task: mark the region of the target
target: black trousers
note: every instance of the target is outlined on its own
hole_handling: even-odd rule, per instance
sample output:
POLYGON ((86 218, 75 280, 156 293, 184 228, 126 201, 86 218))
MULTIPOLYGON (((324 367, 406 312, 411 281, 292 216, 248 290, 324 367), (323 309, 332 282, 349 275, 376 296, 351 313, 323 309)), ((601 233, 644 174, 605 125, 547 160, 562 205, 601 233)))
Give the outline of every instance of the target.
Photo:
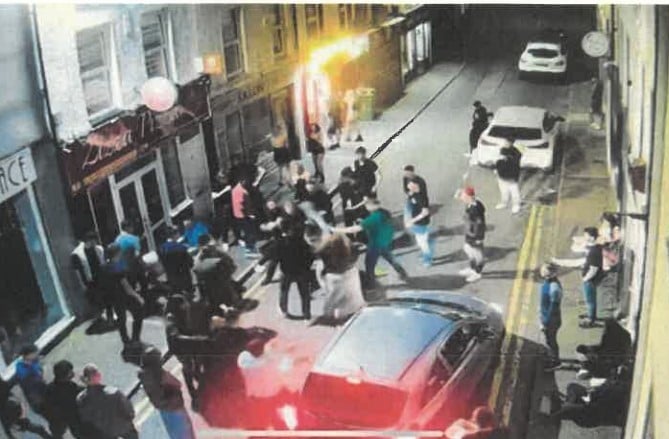
POLYGON ((117 325, 120 336, 124 344, 126 344, 139 341, 140 339, 144 316, 144 310, 142 305, 129 299, 123 299, 115 301, 114 308, 117 315, 117 325), (129 336, 127 328, 127 314, 128 310, 131 314, 133 319, 131 336, 129 336))
POLYGON ((288 295, 292 284, 296 282, 301 300, 302 313, 302 317, 306 319, 311 319, 311 300, 310 291, 311 271, 297 275, 283 274, 280 284, 280 309, 284 314, 288 314, 288 295))

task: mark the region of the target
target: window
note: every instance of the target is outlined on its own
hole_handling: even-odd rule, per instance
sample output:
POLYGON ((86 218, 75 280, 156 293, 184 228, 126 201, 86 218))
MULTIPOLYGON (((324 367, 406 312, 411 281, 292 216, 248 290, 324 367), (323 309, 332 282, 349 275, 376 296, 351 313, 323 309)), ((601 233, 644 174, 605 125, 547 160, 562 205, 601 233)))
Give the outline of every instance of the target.
POLYGON ((107 28, 99 27, 78 32, 76 37, 78 58, 83 89, 88 114, 92 116, 112 108, 114 104, 112 89, 112 76, 110 46, 110 36, 107 28))
POLYGON ((509 126, 494 125, 489 132, 489 136, 508 139, 510 138, 518 140, 537 140, 542 138, 542 134, 541 129, 537 128, 511 127, 509 126))
POLYGON ((439 391, 448 381, 451 375, 450 371, 446 365, 444 360, 441 356, 437 356, 433 365, 423 394, 422 405, 429 403, 436 395, 439 391))
POLYGON ((449 338, 441 349, 440 354, 450 367, 453 369, 458 365, 463 358, 472 339, 472 332, 470 327, 468 331, 463 327, 456 330, 449 338))
POLYGON ((279 55, 284 54, 285 50, 286 32, 285 26, 284 11, 284 5, 280 4, 274 4, 273 7, 273 55, 279 55))
POLYGON ((169 17, 167 11, 164 10, 159 12, 143 14, 141 18, 141 29, 146 71, 149 78, 158 76, 170 78, 170 58, 168 31, 168 23, 169 17))
POLYGON ((242 114, 244 130, 243 137, 245 145, 253 146, 264 140, 271 131, 271 114, 269 106, 269 102, 267 98, 260 98, 244 106, 242 110, 242 114))
POLYGON ((355 4, 354 10, 355 14, 354 20, 355 22, 355 26, 359 27, 363 27, 369 23, 369 18, 368 14, 369 6, 368 4, 355 4))
POLYGON ((226 137, 230 161, 233 162, 242 158, 244 154, 242 136, 241 117, 239 112, 235 112, 226 116, 226 137))
POLYGON ((241 42, 241 30, 240 32, 241 12, 239 8, 224 10, 223 27, 224 59, 225 59, 226 74, 228 78, 232 77, 240 73, 244 70, 243 61, 243 54, 241 42))
POLYGON ((187 199, 183 177, 179 159, 177 145, 174 139, 172 138, 165 141, 160 150, 170 206, 171 210, 176 208, 187 199))
POLYGON ((323 25, 323 6, 319 4, 306 4, 305 7, 306 24, 307 38, 319 38, 323 25))
POLYGON ((338 6, 339 20, 339 24, 341 29, 348 29, 351 22, 352 16, 352 10, 353 4, 339 4, 338 6))

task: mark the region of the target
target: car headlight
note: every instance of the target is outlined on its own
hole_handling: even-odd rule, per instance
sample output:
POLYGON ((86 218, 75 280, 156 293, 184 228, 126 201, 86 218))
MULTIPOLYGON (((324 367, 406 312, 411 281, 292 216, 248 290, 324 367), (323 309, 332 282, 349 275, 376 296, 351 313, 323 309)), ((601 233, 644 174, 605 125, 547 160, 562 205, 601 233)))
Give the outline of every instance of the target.
POLYGON ((554 64, 557 66, 561 66, 565 65, 565 60, 559 60, 554 64))

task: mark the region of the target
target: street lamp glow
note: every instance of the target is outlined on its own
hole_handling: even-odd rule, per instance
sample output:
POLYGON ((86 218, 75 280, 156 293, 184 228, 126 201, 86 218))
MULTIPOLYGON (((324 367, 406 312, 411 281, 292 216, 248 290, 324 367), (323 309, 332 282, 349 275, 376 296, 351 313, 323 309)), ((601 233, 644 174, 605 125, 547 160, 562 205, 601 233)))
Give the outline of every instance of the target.
POLYGON ((142 102, 150 109, 157 112, 163 112, 172 108, 176 102, 178 97, 178 91, 175 85, 169 79, 162 77, 153 77, 144 83, 141 89, 142 102))

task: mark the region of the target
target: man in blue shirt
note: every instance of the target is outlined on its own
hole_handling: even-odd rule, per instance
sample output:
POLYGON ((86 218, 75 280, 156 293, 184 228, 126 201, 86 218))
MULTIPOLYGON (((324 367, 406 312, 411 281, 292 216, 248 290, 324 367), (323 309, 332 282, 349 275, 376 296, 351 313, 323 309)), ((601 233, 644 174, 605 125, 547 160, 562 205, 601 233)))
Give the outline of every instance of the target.
POLYGON ((169 227, 168 238, 161 246, 159 252, 159 258, 165 270, 168 282, 173 293, 185 293, 189 296, 193 291, 193 282, 191 274, 191 269, 193 266, 193 259, 189 252, 186 244, 179 242, 179 230, 175 227, 169 227))
POLYGON ((119 248, 122 254, 133 254, 136 258, 141 254, 141 247, 140 238, 135 233, 135 229, 131 222, 127 220, 123 220, 121 224, 121 231, 115 240, 115 243, 119 248))
POLYGON ((187 245, 192 248, 197 248, 198 246, 200 236, 207 235, 209 234, 209 230, 205 223, 200 221, 186 220, 184 223, 184 230, 183 237, 187 245))
POLYGON ((546 344, 549 349, 549 360, 544 369, 550 371, 554 370, 561 365, 557 340, 557 333, 561 325, 561 302, 563 293, 561 284, 557 277, 557 270, 555 265, 550 263, 545 263, 540 268, 540 275, 543 281, 540 287, 540 320, 542 331, 545 336, 546 344))

